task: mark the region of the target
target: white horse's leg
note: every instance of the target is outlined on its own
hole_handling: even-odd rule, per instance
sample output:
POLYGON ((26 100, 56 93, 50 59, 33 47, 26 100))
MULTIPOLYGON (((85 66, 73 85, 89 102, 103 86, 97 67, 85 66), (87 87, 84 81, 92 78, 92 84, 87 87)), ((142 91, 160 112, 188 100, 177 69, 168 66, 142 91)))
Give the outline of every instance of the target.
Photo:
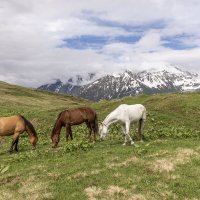
POLYGON ((135 122, 131 124, 133 128, 133 133, 132 140, 134 140, 134 136, 137 131, 136 129, 137 125, 136 127, 137 124, 135 122))
POLYGON ((135 144, 134 143, 132 139, 129 134, 130 124, 130 122, 126 122, 126 134, 131 142, 131 145, 135 144))
POLYGON ((124 141, 123 145, 125 146, 127 142, 126 133, 126 129, 124 125, 122 125, 122 128, 124 136, 124 141))

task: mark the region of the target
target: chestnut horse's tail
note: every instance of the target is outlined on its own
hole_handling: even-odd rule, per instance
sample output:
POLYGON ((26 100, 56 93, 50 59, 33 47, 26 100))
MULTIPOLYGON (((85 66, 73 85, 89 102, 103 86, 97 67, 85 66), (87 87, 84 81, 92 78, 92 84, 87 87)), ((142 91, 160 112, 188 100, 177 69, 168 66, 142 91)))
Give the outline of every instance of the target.
POLYGON ((20 117, 24 120, 25 124, 25 128, 28 133, 31 133, 32 136, 37 137, 37 133, 36 133, 35 129, 30 121, 27 120, 24 116, 20 115, 20 117))
POLYGON ((95 133, 99 134, 97 133, 99 133, 99 129, 98 124, 97 114, 95 112, 95 118, 94 125, 95 133))

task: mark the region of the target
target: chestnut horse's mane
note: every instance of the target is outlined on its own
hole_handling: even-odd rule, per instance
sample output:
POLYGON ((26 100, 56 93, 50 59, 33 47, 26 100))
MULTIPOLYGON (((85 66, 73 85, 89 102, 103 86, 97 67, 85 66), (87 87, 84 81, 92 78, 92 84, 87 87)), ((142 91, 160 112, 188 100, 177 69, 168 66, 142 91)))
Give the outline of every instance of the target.
POLYGON ((60 118, 61 114, 62 116, 63 111, 59 113, 57 117, 57 119, 54 125, 52 132, 51 137, 53 137, 56 127, 57 123, 60 118))
POLYGON ((32 132, 33 136, 37 137, 37 133, 36 133, 35 129, 30 121, 27 120, 24 116, 20 115, 19 116, 24 120, 25 124, 30 131, 32 132))

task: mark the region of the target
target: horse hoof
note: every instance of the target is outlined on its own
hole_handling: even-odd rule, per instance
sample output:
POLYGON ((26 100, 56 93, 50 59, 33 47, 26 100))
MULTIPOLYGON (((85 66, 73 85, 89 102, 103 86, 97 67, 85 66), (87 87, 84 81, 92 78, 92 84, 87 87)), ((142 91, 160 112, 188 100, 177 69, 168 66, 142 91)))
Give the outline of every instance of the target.
POLYGON ((135 142, 131 141, 131 145, 134 145, 134 143, 135 142))
POLYGON ((124 146, 127 144, 125 143, 121 144, 124 146))

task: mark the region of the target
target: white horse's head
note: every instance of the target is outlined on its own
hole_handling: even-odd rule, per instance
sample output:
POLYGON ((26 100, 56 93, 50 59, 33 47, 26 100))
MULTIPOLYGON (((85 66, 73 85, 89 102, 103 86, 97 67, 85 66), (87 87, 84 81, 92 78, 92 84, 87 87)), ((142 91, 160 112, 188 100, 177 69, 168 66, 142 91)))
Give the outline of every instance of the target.
POLYGON ((105 139, 105 138, 107 134, 108 128, 105 124, 102 123, 99 125, 99 129, 100 139, 105 139))

